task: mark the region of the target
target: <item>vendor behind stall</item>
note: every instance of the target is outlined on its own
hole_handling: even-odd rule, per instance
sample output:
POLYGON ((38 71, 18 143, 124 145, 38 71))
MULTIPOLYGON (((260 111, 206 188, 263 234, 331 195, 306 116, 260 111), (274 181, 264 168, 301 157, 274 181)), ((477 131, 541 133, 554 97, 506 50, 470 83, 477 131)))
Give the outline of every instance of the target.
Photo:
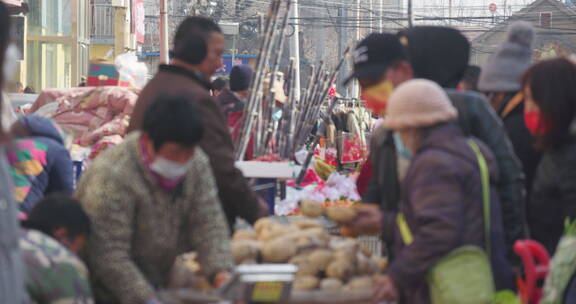
POLYGON ((20 119, 12 125, 10 132, 15 139, 12 149, 8 151, 8 157, 11 167, 11 173, 15 186, 15 195, 21 211, 27 213, 46 195, 53 193, 71 194, 74 186, 73 164, 69 153, 64 145, 64 141, 60 129, 52 120, 36 115, 28 115, 20 119))
POLYGON ((93 233, 88 241, 87 260, 93 279, 95 296, 98 303, 157 303, 156 292, 168 285, 170 271, 178 255, 196 250, 204 274, 217 286, 233 266, 229 246, 227 225, 218 197, 218 192, 207 156, 198 145, 204 133, 199 110, 188 97, 160 95, 146 110, 142 124, 142 131, 133 132, 124 142, 101 155, 84 174, 80 182, 77 193, 93 223, 93 233))

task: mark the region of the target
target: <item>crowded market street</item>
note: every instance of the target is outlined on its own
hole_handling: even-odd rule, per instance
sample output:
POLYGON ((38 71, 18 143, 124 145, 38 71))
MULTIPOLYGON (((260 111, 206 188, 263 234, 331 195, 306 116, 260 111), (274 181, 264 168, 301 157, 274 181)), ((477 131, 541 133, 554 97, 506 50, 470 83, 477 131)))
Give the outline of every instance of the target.
POLYGON ((0 0, 0 304, 242 304, 265 303, 298 304, 576 304, 576 0, 103 0, 0 0))

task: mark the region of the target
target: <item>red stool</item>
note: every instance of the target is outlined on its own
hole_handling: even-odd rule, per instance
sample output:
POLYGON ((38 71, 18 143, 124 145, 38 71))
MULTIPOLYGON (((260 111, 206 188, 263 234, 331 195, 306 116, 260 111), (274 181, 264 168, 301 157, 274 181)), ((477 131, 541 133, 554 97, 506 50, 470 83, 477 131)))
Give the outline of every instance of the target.
POLYGON ((518 288, 521 296, 522 304, 538 304, 542 298, 543 292, 541 287, 539 287, 539 282, 543 282, 549 271, 549 267, 550 257, 546 249, 538 242, 531 240, 518 240, 514 246, 514 251, 520 256, 524 266, 524 278, 519 277, 517 280, 518 288))

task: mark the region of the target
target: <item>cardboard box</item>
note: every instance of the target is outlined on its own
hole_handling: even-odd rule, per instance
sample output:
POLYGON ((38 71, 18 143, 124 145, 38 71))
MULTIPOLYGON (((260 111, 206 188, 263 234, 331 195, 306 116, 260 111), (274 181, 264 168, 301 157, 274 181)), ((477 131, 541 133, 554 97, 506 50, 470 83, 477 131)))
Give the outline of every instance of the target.
POLYGON ((110 62, 104 61, 91 61, 89 67, 87 82, 87 86, 123 86, 127 87, 129 84, 120 80, 120 75, 114 64, 110 62))

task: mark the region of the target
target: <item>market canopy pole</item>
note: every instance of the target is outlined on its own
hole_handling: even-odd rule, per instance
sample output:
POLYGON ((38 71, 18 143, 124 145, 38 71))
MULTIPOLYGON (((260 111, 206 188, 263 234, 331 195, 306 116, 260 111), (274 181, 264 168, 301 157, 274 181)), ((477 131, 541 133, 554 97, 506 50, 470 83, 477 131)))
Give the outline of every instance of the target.
POLYGON ((384 3, 383 1, 385 0, 380 0, 380 4, 379 2, 380 7, 378 9, 378 16, 381 18, 378 18, 378 29, 380 32, 384 32, 384 3))
MULTIPOLYGON (((361 39, 360 26, 361 26, 360 21, 361 16, 360 11, 360 0, 356 0, 356 24, 355 39, 354 44, 359 43, 361 39)), ((352 83, 352 97, 355 98, 359 98, 360 96, 360 90, 359 85, 357 80, 353 80, 352 83)))
POLYGON ((292 16, 294 23, 294 33, 291 38, 290 49, 290 56, 294 59, 295 73, 293 78, 294 80, 294 96, 295 100, 300 100, 301 85, 300 80, 300 56, 299 33, 299 22, 300 24, 299 15, 299 5, 298 0, 293 0, 292 7, 292 16))
POLYGON ((413 2, 412 0, 408 0, 408 6, 407 4, 408 13, 407 11, 408 19, 408 27, 410 28, 414 26, 413 6, 413 2))
POLYGON ((169 50, 168 41, 168 29, 167 0, 160 0, 160 63, 169 64, 168 48, 169 50))

